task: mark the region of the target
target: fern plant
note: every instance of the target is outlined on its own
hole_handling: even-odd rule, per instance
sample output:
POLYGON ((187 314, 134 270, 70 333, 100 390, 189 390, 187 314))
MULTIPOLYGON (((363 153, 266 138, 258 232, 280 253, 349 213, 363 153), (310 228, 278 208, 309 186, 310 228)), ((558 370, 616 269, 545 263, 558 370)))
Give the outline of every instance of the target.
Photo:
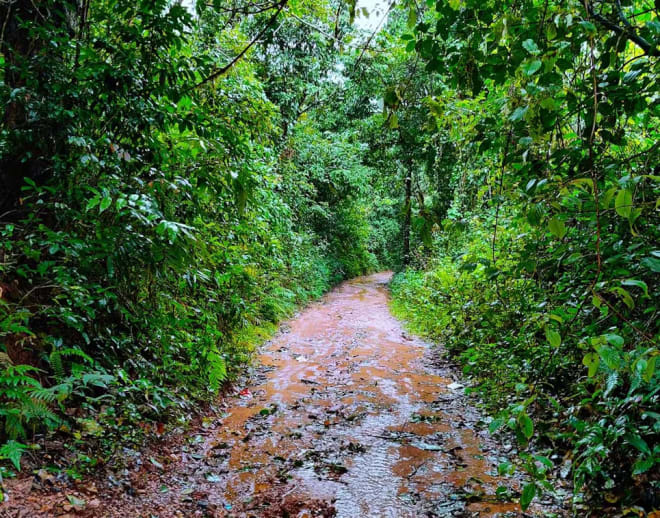
POLYGON ((45 388, 36 376, 40 369, 30 365, 13 365, 6 354, 3 358, 0 374, 0 420, 3 439, 8 440, 0 448, 0 458, 9 460, 19 469, 21 456, 27 447, 16 439, 27 439, 39 429, 53 430, 63 425, 65 421, 56 413, 57 405, 60 405, 79 388, 82 396, 87 386, 104 386, 114 377, 95 371, 91 371, 75 363, 65 365, 64 358, 80 358, 86 363, 92 364, 91 358, 82 351, 75 348, 60 348, 56 342, 53 349, 47 358, 53 374, 54 385, 45 388))
POLYGON ((0 397, 5 403, 0 410, 0 416, 4 416, 4 433, 10 439, 25 438, 27 435, 26 426, 32 426, 34 430, 40 423, 49 428, 54 428, 62 424, 62 420, 50 408, 51 403, 58 399, 62 400, 62 394, 66 394, 67 388, 60 385, 48 388, 43 387, 38 380, 28 375, 29 373, 39 371, 34 367, 27 365, 7 365, 0 376, 0 397))
POLYGON ((73 358, 71 357, 79 358, 87 363, 92 364, 93 360, 85 353, 80 349, 71 347, 67 348, 59 348, 59 341, 54 344, 53 349, 48 357, 48 361, 51 367, 55 379, 60 380, 64 379, 66 375, 63 362, 63 358, 73 358))
POLYGON ((10 440, 0 447, 0 458, 9 459, 18 469, 20 465, 20 459, 25 447, 15 439, 28 437, 27 429, 31 428, 33 434, 37 427, 44 426, 49 429, 54 429, 63 423, 62 419, 55 414, 51 408, 51 404, 57 399, 62 397, 63 389, 60 385, 48 388, 43 387, 40 382, 29 374, 39 370, 34 367, 27 365, 17 365, 5 364, 5 368, 0 375, 0 399, 3 403, 0 412, 2 423, 3 435, 10 440))

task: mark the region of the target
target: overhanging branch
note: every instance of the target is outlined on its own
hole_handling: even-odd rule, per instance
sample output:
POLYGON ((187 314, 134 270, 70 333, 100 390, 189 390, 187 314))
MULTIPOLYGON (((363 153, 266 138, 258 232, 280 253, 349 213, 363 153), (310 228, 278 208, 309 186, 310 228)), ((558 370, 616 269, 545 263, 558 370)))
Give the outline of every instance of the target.
POLYGON ((611 21, 595 10, 591 2, 585 0, 585 7, 590 17, 595 20, 603 26, 621 36, 632 42, 644 51, 644 53, 650 56, 660 56, 660 49, 656 46, 637 34, 634 27, 628 22, 621 9, 620 3, 617 1, 618 15, 624 25, 623 27, 611 21))
POLYGON ((284 8, 288 1, 289 0, 281 0, 278 4, 274 4, 273 7, 277 6, 277 10, 270 18, 259 33, 254 37, 246 47, 242 49, 240 53, 230 62, 228 64, 217 70, 191 88, 191 89, 195 89, 222 76, 230 70, 237 62, 241 60, 251 47, 259 41, 270 27, 273 25, 277 18, 284 8))

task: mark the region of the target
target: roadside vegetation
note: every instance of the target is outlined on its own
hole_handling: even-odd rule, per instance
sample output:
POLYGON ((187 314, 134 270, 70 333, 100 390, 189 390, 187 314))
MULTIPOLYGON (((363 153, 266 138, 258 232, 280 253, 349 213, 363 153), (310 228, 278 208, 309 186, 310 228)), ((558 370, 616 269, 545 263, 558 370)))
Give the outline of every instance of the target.
POLYGON ((389 116, 401 122, 414 98, 427 109, 424 140, 430 156, 411 169, 415 194, 410 198, 418 230, 416 245, 411 249, 409 268, 394 279, 394 310, 408 319, 414 329, 440 342, 474 382, 469 390, 478 393, 494 415, 490 430, 514 432, 523 446, 533 442, 544 455, 522 457, 537 482, 524 488, 522 505, 553 486, 546 481, 547 469, 558 467, 574 481, 576 506, 586 500, 612 512, 621 506, 634 516, 658 507, 658 463, 660 459, 660 385, 656 364, 659 353, 658 275, 660 270, 658 143, 658 6, 643 2, 439 2, 424 12, 409 8, 409 29, 401 37, 425 71, 439 74, 442 84, 419 99, 404 83, 395 86, 389 116))

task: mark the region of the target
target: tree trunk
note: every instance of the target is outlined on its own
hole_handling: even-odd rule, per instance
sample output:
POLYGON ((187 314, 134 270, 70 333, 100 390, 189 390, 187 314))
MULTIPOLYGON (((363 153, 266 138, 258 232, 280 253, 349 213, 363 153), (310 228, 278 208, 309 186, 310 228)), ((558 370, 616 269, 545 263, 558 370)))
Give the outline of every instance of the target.
POLYGON ((412 193, 412 163, 411 161, 406 169, 404 210, 405 210, 403 229, 403 265, 406 266, 410 263, 410 233, 411 227, 412 193))

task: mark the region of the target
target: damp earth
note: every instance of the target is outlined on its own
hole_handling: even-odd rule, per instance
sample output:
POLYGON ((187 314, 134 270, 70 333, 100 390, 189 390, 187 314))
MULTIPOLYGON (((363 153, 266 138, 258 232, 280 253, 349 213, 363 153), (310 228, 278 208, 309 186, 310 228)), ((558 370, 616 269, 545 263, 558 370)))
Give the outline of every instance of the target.
POLYGON ((464 393, 458 371, 437 359, 437 350, 407 332, 389 312, 387 284, 391 274, 381 273, 348 281, 283 325, 276 337, 264 345, 248 380, 223 402, 223 412, 208 419, 184 441, 152 447, 121 473, 107 475, 90 484, 77 485, 74 493, 61 488, 53 492, 31 488, 25 497, 12 498, 2 511, 3 516, 119 516, 172 517, 194 516, 251 517, 487 517, 563 515, 540 502, 523 514, 517 500, 523 480, 497 475, 497 466, 511 455, 511 445, 503 445, 490 437, 481 415, 464 393))

